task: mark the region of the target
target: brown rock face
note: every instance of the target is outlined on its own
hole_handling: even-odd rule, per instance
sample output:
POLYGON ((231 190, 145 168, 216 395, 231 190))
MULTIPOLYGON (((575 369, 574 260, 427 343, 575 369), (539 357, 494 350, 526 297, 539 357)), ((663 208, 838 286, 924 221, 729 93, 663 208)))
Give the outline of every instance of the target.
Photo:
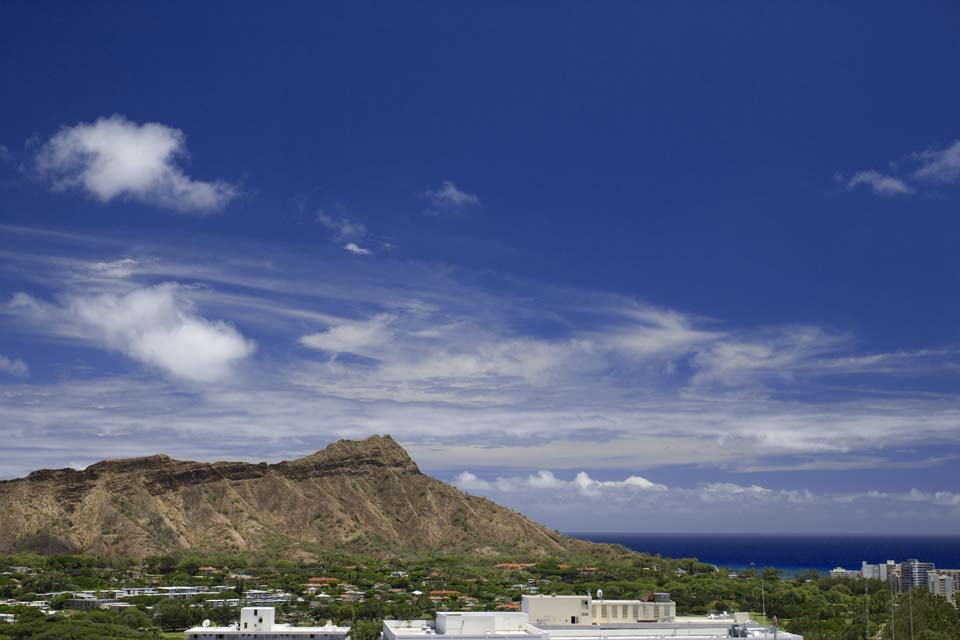
POLYGON ((177 550, 216 551, 265 551, 288 554, 301 549, 342 549, 375 553, 506 552, 535 556, 568 551, 587 551, 593 545, 564 536, 488 500, 466 494, 423 473, 405 451, 390 436, 375 436, 361 441, 339 441, 307 457, 275 464, 231 462, 200 463, 174 460, 164 455, 100 462, 80 471, 69 469, 37 471, 22 479, 0 482, 0 551, 81 552, 107 557, 144 557, 177 550))

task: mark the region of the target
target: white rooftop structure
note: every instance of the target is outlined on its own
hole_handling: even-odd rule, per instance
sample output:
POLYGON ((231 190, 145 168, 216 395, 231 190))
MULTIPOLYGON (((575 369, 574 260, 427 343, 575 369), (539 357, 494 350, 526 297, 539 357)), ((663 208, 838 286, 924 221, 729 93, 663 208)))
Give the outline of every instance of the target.
POLYGON ((651 640, 671 638, 690 640, 707 640, 736 637, 764 640, 803 640, 802 636, 758 625, 742 613, 735 616, 686 617, 667 622, 654 622, 595 624, 565 624, 551 625, 530 623, 528 614, 523 612, 438 612, 436 620, 385 620, 381 636, 382 640, 488 640, 651 640))
POLYGON ((528 614, 531 623, 537 625, 583 625, 626 624, 644 622, 668 622, 673 620, 676 615, 676 603, 670 599, 669 593, 657 592, 651 601, 633 600, 612 600, 603 598, 602 590, 598 590, 596 599, 590 595, 523 595, 521 601, 521 610, 528 614))
POLYGON ((189 629, 185 632, 185 640, 227 640, 237 638, 248 640, 301 640, 309 638, 320 640, 349 640, 350 627, 335 626, 330 624, 320 627, 297 627, 286 624, 275 623, 275 609, 271 607, 246 607, 241 610, 240 620, 236 625, 225 627, 210 626, 208 621, 202 626, 189 629))
POLYGON ((437 612, 435 620, 384 620, 383 629, 381 636, 383 640, 421 640, 426 637, 434 639, 453 638, 460 640, 481 640, 492 638, 499 640, 549 640, 548 636, 528 623, 528 617, 526 613, 494 611, 496 612, 437 612))

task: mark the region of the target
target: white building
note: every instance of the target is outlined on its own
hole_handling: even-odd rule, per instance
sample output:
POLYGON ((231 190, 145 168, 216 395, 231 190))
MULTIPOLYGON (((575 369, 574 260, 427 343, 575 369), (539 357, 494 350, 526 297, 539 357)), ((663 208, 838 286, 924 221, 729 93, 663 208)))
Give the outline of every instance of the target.
POLYGON ((676 617, 676 606, 667 593, 655 593, 653 601, 631 600, 611 600, 602 598, 602 593, 598 591, 598 597, 569 595, 523 595, 521 602, 521 611, 527 614, 532 624, 539 625, 583 625, 628 624, 643 622, 669 622, 676 617))
POLYGON ((830 578, 834 579, 851 578, 861 578, 861 571, 851 570, 845 569, 841 567, 837 567, 837 568, 830 570, 829 573, 830 578))
POLYGON ((890 559, 884 564, 870 564, 862 560, 861 571, 861 577, 864 579, 874 579, 886 581, 893 575, 890 567, 895 567, 896 563, 890 559))
POLYGON ((210 626, 206 621, 204 626, 188 629, 185 633, 185 640, 226 640, 242 638, 244 640, 301 640, 309 638, 320 640, 349 640, 350 628, 331 625, 320 627, 296 627, 286 624, 280 624, 275 622, 275 609, 271 607, 246 607, 241 610, 240 620, 235 626, 221 627, 210 626))
POLYGON ((592 598, 588 595, 524 595, 521 599, 521 611, 528 616, 529 621, 535 624, 558 625, 589 625, 593 623, 592 598))
MULTIPOLYGON (((436 621, 422 620, 385 620, 380 640, 662 640, 679 638, 683 640, 713 640, 732 637, 753 638, 760 640, 803 640, 802 636, 763 627, 748 619, 747 614, 716 617, 687 617, 670 622, 644 623, 585 624, 581 622, 553 625, 531 623, 528 614, 523 612, 437 612, 436 621)), ((553 601, 540 608, 541 614, 561 616, 558 606, 553 601)))
POLYGON ((496 640, 549 640, 548 636, 530 625, 526 614, 518 612, 437 612, 435 621, 427 620, 385 620, 381 636, 382 640, 440 640, 444 638, 455 638, 459 640, 484 640, 492 638, 496 640))
POLYGON ((956 600, 956 592, 954 580, 952 576, 940 573, 928 573, 927 577, 928 583, 928 589, 930 593, 945 598, 951 603, 955 604, 956 600))

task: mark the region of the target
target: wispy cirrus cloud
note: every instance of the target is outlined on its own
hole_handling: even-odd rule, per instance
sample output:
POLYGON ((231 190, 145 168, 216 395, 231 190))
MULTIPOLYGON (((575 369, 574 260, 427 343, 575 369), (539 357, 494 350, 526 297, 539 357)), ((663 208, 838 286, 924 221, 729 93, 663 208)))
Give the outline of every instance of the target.
POLYGON ((942 149, 931 149, 913 154, 912 158, 921 164, 913 173, 914 179, 940 184, 953 184, 960 181, 960 139, 942 149))
POLYGON ((29 376, 29 367, 22 359, 16 358, 10 358, 0 353, 0 373, 5 373, 17 377, 23 378, 29 376))
POLYGON ((462 190, 450 180, 445 180, 435 189, 428 189, 422 193, 422 197, 427 200, 430 205, 426 212, 433 215, 445 214, 461 214, 473 208, 480 206, 480 200, 478 196, 462 190))
POLYGON ((371 250, 358 244, 358 242, 367 236, 367 227, 362 223, 344 216, 333 215, 321 210, 316 215, 316 220, 325 227, 332 232, 332 238, 334 242, 339 243, 343 242, 342 247, 345 251, 355 255, 366 256, 373 255, 371 250))
POLYGON ((94 122, 64 127, 43 145, 34 159, 35 170, 58 190, 79 189, 100 201, 131 200, 184 212, 207 212, 219 210, 241 193, 237 186, 223 181, 207 182, 188 177, 179 165, 179 160, 186 155, 186 136, 181 130, 158 123, 137 124, 119 115, 100 118, 94 122))
POLYGON ((725 505, 724 496, 739 496, 755 504, 785 504, 758 490, 741 492, 706 481, 688 495, 652 476, 656 469, 695 465, 701 475, 735 468, 758 473, 764 470, 874 469, 897 463, 909 447, 949 448, 960 434, 960 398, 943 390, 957 374, 960 356, 951 348, 865 353, 854 336, 812 325, 738 326, 618 295, 524 281, 488 273, 482 279, 434 265, 390 259, 361 262, 327 279, 329 256, 304 260, 253 247, 205 249, 204 256, 126 243, 48 234, 49 247, 28 253, 5 250, 0 273, 29 274, 17 303, 0 308, 0 321, 23 342, 65 341, 116 358, 109 374, 45 381, 44 371, 27 381, 9 380, 0 396, 0 436, 19 442, 17 455, 0 468, 6 476, 38 466, 157 451, 204 459, 294 458, 336 439, 387 432, 395 435, 427 470, 443 475, 471 469, 480 488, 501 478, 522 478, 499 486, 558 485, 558 495, 616 495, 630 477, 628 492, 663 483, 670 495, 700 504, 725 505), (179 339, 182 325, 223 341, 212 353, 179 339), (56 433, 63 450, 50 449, 49 433, 56 433), (525 473, 532 467, 550 469, 550 475, 525 473), (622 470, 621 480, 603 475, 622 470), (259 442, 256 455, 245 444, 259 442))
POLYGON ((911 194, 916 190, 910 186, 903 179, 871 170, 857 171, 847 179, 841 176, 838 179, 845 183, 847 189, 854 189, 861 186, 869 188, 877 196, 891 196, 911 194))
POLYGON ((890 172, 884 173, 873 170, 861 170, 847 177, 837 172, 835 179, 845 185, 847 189, 855 189, 859 187, 868 187, 875 195, 888 197, 915 194, 923 187, 931 185, 953 185, 960 181, 960 139, 941 149, 933 148, 911 154, 899 161, 890 164, 890 172))

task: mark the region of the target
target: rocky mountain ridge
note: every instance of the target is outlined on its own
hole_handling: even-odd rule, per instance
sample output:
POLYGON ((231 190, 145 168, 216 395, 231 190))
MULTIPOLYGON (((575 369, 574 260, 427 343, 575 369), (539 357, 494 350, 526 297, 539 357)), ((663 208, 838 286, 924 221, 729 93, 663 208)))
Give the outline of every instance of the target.
POLYGON ((465 493, 423 473, 403 448, 388 436, 374 436, 361 441, 339 441, 307 457, 276 463, 215 462, 211 463, 179 461, 163 455, 101 461, 84 469, 37 470, 24 478, 0 482, 0 551, 81 552, 107 557, 142 557, 175 551, 255 551, 292 555, 328 549, 384 554, 433 553, 513 553, 532 557, 572 552, 587 553, 596 546, 557 533, 491 501, 465 493))

